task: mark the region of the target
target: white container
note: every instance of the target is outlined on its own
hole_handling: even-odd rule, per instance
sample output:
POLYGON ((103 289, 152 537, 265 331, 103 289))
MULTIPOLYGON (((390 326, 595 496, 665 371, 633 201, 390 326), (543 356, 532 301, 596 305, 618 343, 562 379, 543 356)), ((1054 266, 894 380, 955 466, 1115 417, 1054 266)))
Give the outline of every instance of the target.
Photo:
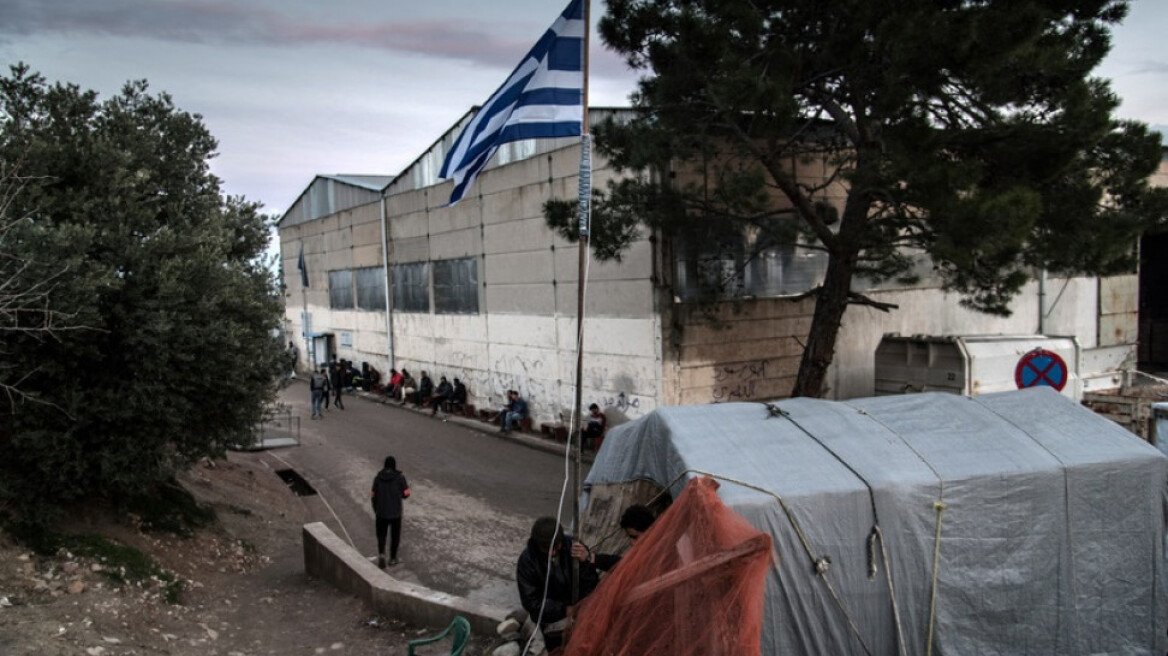
POLYGON ((1168 403, 1152 403, 1152 413, 1151 428, 1149 437, 1149 441, 1154 445, 1162 452, 1168 455, 1168 403))
POLYGON ((969 395, 1015 390, 1022 386, 1052 382, 1064 382, 1060 394, 1081 401, 1084 386, 1080 373, 1081 350, 1076 338, 1034 335, 904 336, 892 333, 885 335, 876 351, 875 374, 875 391, 877 395, 886 395, 938 391, 969 395), (1035 358, 1039 349, 1058 357, 1043 356, 1035 358))

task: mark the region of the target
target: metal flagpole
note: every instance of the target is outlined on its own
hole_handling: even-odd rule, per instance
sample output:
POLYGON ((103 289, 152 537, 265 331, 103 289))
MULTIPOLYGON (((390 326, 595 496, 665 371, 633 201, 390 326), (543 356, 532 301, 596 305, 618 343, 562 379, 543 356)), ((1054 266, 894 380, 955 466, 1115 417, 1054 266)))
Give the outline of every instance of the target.
MULTIPOLYGON (((582 494, 582 431, 581 422, 584 337, 584 297, 589 241, 591 186, 591 152, 589 114, 589 42, 591 25, 590 10, 591 0, 584 0, 584 28, 582 62, 583 85, 582 96, 581 155, 579 178, 579 209, 578 213, 579 253, 577 300, 577 351, 575 385, 574 414, 570 427, 575 427, 570 436, 573 479, 573 532, 578 538, 581 530, 580 517, 580 498, 582 494)), ((572 598, 574 603, 580 599, 579 562, 572 559, 572 598)))
POLYGON ((302 310, 302 337, 305 343, 305 350, 310 372, 315 372, 316 368, 314 341, 311 337, 311 326, 307 306, 307 282, 308 278, 306 261, 304 257, 304 247, 302 239, 299 246, 298 267, 301 280, 302 310))

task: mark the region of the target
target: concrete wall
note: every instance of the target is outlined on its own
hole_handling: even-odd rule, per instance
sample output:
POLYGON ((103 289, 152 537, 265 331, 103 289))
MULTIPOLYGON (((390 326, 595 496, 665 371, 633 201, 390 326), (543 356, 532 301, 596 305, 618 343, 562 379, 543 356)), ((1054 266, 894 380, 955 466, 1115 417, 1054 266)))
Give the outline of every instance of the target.
POLYGON ((468 619, 473 634, 494 636, 498 624, 505 619, 508 610, 483 605, 466 599, 397 580, 378 568, 338 537, 322 523, 305 524, 302 530, 305 571, 311 577, 320 579, 343 591, 360 598, 379 615, 408 622, 416 625, 445 628, 457 614, 468 619))
POLYGON ((280 227, 281 255, 285 287, 285 327, 290 340, 295 341, 300 351, 301 367, 307 367, 309 349, 302 337, 301 315, 306 305, 312 319, 312 328, 315 333, 330 332, 335 335, 337 357, 354 361, 359 369, 361 362, 367 362, 386 372, 386 313, 377 311, 335 310, 330 308, 328 287, 330 270, 380 267, 382 263, 380 200, 330 215, 319 220, 280 227), (297 262, 302 245, 309 278, 309 289, 303 290, 297 262), (350 338, 351 346, 342 346, 343 333, 350 338))
MULTIPOLYGON (((835 363, 829 372, 830 398, 842 399, 874 395, 875 351, 883 335, 892 331, 908 335, 1039 334, 1039 283, 1035 281, 1026 285, 1011 306, 1013 313, 1008 317, 998 317, 973 311, 961 306, 959 296, 936 289, 873 291, 869 296, 878 301, 897 304, 900 308, 887 313, 865 306, 851 306, 845 315, 838 343, 835 363)), ((1076 336, 1084 350, 1099 346, 1099 278, 1049 278, 1045 284, 1045 331, 1047 335, 1076 336)), ((1135 276, 1124 276, 1107 280, 1107 285, 1122 288, 1131 287, 1135 276)), ((1132 325, 1124 330, 1135 331, 1135 315, 1125 315, 1132 325)), ((1126 344, 1136 343, 1133 335, 1126 344)))
MULTIPOLYGON (((541 207, 548 199, 575 199, 579 148, 573 145, 485 171, 460 205, 446 208, 450 182, 392 193, 387 199, 390 265, 472 257, 478 262, 479 312, 474 314, 393 311, 388 338, 384 312, 333 311, 328 308, 327 270, 381 265, 380 204, 374 203, 281 230, 289 334, 299 336, 301 304, 306 300, 316 331, 351 335, 352 346, 338 346, 338 356, 388 369, 391 344, 394 367, 463 379, 475 406, 498 406, 508 389, 517 389, 528 400, 536 422, 565 420, 574 402, 578 248, 546 228, 541 207), (296 259, 302 243, 312 286, 302 297, 296 259)), ((590 262, 584 328, 583 403, 599 402, 614 422, 643 415, 661 404, 686 404, 778 398, 790 394, 813 311, 812 300, 763 299, 724 304, 713 311, 717 321, 710 323, 695 309, 672 298, 666 286, 674 268, 666 243, 659 246, 646 236, 633 244, 620 263, 590 262)), ((934 288, 867 291, 873 299, 900 306, 890 313, 855 305, 845 315, 828 384, 830 398, 852 398, 874 394, 874 352, 883 334, 1025 334, 1074 335, 1085 349, 1135 344, 1138 320, 1136 276, 1123 276, 1102 280, 1092 278, 1054 279, 1028 284, 1005 319, 961 308, 959 297, 934 288)), ((618 175, 601 159, 594 161, 594 185, 599 189, 618 175)), ((817 175, 814 165, 800 175, 817 175)))
MULTIPOLYGON (((396 364, 416 374, 425 369, 436 381, 439 374, 465 381, 473 404, 482 407, 501 405, 507 389, 517 389, 527 400, 537 422, 566 419, 575 398, 575 381, 579 248, 546 228, 542 206, 548 199, 576 199, 579 147, 572 146, 484 172, 470 194, 458 205, 448 208, 449 182, 388 197, 391 264, 477 257, 480 292, 478 315, 394 312, 392 329, 396 364)), ((636 416, 653 409, 659 403, 660 322, 654 307, 651 243, 644 240, 635 243, 621 263, 590 262, 585 313, 584 403, 598 402, 618 415, 636 416)), ((615 175, 603 161, 594 161, 594 185, 601 187, 615 175)))
POLYGON ((676 328, 672 342, 673 365, 666 374, 667 403, 680 405, 772 399, 788 396, 794 383, 815 304, 810 298, 797 301, 779 298, 744 301, 738 304, 726 303, 714 308, 708 317, 694 305, 677 305, 674 316, 676 328))
MULTIPOLYGON (((789 395, 797 374, 814 307, 813 300, 761 299, 723 304, 712 311, 713 322, 693 306, 679 304, 674 308, 675 336, 671 343, 669 365, 663 373, 664 399, 669 405, 774 399, 789 395)), ((1039 282, 1027 284, 1013 304, 1011 317, 997 317, 962 308, 959 297, 934 288, 875 291, 867 293, 875 300, 900 306, 888 313, 866 306, 850 306, 844 317, 828 379, 827 398, 842 399, 874 395, 875 351, 885 333, 895 332, 907 335, 1032 334, 1039 333, 1039 282)), ((1044 328, 1047 335, 1076 336, 1084 350, 1099 346, 1134 345, 1137 320, 1135 309, 1135 275, 1100 280, 1095 278, 1049 278, 1045 283, 1044 328)))

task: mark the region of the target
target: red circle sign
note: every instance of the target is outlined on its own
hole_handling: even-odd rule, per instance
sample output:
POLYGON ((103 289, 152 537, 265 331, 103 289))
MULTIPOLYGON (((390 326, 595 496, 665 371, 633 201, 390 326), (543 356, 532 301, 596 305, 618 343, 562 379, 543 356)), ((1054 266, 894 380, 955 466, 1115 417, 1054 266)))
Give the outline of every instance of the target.
POLYGON ((1015 372, 1015 382, 1019 389, 1041 386, 1048 386, 1062 392, 1069 378, 1068 367, 1062 357, 1056 353, 1043 349, 1036 349, 1025 354, 1018 362, 1015 372))

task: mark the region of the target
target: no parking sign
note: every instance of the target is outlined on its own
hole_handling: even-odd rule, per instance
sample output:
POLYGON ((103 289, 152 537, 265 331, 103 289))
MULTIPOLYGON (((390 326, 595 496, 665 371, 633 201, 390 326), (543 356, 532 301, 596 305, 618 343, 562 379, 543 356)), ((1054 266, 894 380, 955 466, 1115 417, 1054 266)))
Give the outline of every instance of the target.
POLYGON ((1019 389, 1041 386, 1049 386, 1061 392, 1068 381, 1068 366, 1061 356, 1054 352, 1043 349, 1035 349, 1022 356, 1015 369, 1015 382, 1019 389))

